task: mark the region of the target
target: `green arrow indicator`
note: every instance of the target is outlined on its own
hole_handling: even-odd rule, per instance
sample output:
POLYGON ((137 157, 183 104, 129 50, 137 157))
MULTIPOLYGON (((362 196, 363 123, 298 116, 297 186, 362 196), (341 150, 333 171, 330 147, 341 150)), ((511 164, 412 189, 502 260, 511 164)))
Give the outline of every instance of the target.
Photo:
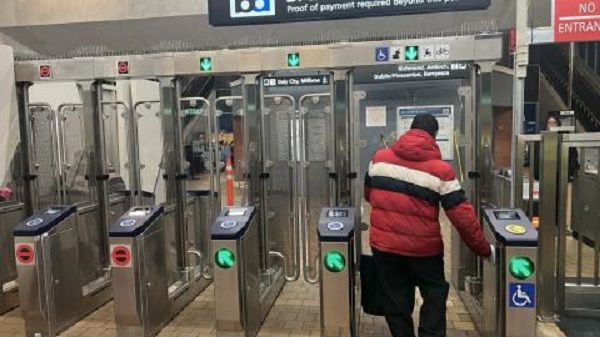
POLYGON ((300 57, 299 53, 289 53, 287 56, 287 61, 288 67, 299 67, 300 65, 300 57))
POLYGON ((419 47, 417 46, 406 46, 405 49, 405 60, 408 61, 415 61, 419 59, 419 47))
POLYGON ((200 58, 200 67, 201 71, 211 71, 212 69, 212 59, 209 57, 203 57, 205 58, 200 58))
POLYGON ((346 261, 344 257, 340 252, 336 251, 330 251, 325 255, 324 260, 324 264, 326 269, 331 272, 336 273, 343 271, 346 265, 346 261))
POLYGON ((535 271, 534 263, 528 257, 522 256, 517 256, 512 258, 509 264, 509 271, 511 275, 517 279, 521 280, 525 280, 532 276, 535 271))
POLYGON ((224 269, 228 269, 234 266, 235 264, 235 257, 234 253, 230 250, 226 248, 220 248, 215 254, 215 262, 219 267, 224 269))

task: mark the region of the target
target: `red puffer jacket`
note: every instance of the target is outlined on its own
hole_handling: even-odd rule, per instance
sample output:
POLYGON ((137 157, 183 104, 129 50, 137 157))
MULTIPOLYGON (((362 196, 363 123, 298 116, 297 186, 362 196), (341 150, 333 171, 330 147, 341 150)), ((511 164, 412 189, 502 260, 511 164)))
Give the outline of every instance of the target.
POLYGON ((407 256, 423 257, 441 255, 444 251, 439 219, 440 202, 452 224, 457 228, 461 237, 477 255, 490 256, 490 246, 485 237, 473 208, 468 202, 451 166, 441 159, 441 153, 435 139, 422 130, 412 129, 400 137, 391 149, 379 150, 374 156, 365 179, 365 197, 372 207, 371 214, 370 245, 381 251, 407 256))

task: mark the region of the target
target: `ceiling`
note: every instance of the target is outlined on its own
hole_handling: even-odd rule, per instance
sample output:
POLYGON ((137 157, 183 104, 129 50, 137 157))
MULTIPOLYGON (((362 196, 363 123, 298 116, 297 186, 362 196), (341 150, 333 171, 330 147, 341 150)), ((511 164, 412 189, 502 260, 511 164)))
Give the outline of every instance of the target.
POLYGON ((484 11, 444 13, 331 21, 318 21, 297 23, 240 27, 210 27, 206 14, 138 19, 130 19, 110 21, 0 27, 0 32, 10 37, 24 48, 17 48, 25 58, 32 57, 31 50, 39 53, 39 57, 55 57, 108 55, 116 53, 136 53, 199 49, 310 43, 325 41, 342 41, 381 38, 388 37, 408 38, 445 33, 467 34, 482 31, 494 31, 514 26, 515 0, 494 1, 490 9, 484 11))

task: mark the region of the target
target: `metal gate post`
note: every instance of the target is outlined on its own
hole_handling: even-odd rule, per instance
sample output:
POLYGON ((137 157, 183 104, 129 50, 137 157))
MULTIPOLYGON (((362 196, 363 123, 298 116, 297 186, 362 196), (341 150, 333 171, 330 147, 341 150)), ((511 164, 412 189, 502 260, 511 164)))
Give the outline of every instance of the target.
POLYGON ((88 163, 94 163, 94 166, 90 165, 90 171, 87 176, 90 182, 90 189, 96 188, 96 200, 98 207, 96 211, 100 219, 101 233, 105 234, 102 238, 100 250, 101 250, 102 266, 109 267, 108 246, 108 229, 110 216, 109 211, 108 178, 108 173, 106 165, 106 155, 105 142, 104 119, 101 106, 102 96, 102 81, 89 81, 81 83, 83 88, 83 107, 86 151, 90 154, 88 158, 88 163), (90 135, 94 138, 89 139, 90 135))
POLYGON ((262 173, 266 172, 265 163, 263 156, 265 141, 264 128, 260 125, 265 122, 261 112, 263 103, 262 92, 262 88, 260 83, 258 74, 245 74, 243 77, 243 86, 242 90, 243 102, 243 127, 244 161, 243 165, 246 197, 245 195, 246 202, 243 206, 252 206, 257 207, 258 215, 260 220, 259 233, 260 261, 261 270, 266 271, 270 269, 269 256, 269 232, 267 219, 268 215, 264 206, 266 189, 264 185, 265 179, 261 179, 262 173))
POLYGON ((557 205, 557 182, 559 159, 559 134, 555 132, 543 132, 540 150, 541 151, 540 160, 540 186, 539 207, 540 220, 539 231, 539 249, 541 253, 538 257, 539 270, 538 285, 539 300, 538 315, 542 321, 550 320, 551 321, 555 320, 556 308, 555 300, 556 294, 556 280, 555 276, 556 266, 556 255, 557 205))
POLYGON ((162 122, 164 144, 162 165, 167 183, 167 204, 173 204, 177 205, 177 218, 175 231, 176 235, 176 252, 177 265, 182 271, 187 265, 188 256, 186 246, 186 230, 185 232, 187 197, 185 188, 186 172, 182 141, 182 125, 180 107, 179 81, 175 78, 169 77, 159 78, 162 122))
POLYGON ((28 82, 17 82, 17 95, 19 119, 20 137, 20 143, 19 147, 21 154, 21 160, 23 187, 23 202, 24 204, 25 216, 30 216, 35 209, 34 202, 38 198, 34 195, 35 193, 34 181, 37 177, 33 173, 33 159, 31 151, 32 143, 29 103, 29 89, 32 83, 28 82))
POLYGON ((351 202, 350 197, 350 142, 350 132, 349 128, 350 124, 350 93, 351 89, 348 70, 333 70, 333 80, 331 86, 332 107, 331 134, 333 138, 333 159, 330 176, 331 180, 331 206, 340 205, 349 205, 351 202))

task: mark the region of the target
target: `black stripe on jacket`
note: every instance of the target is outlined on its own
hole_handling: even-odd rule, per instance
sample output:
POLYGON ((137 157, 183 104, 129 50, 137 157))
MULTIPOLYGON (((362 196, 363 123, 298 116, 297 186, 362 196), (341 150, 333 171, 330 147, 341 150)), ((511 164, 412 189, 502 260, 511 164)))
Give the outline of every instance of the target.
POLYGON ((405 194, 437 205, 440 201, 440 194, 429 189, 418 185, 403 181, 388 177, 383 177, 379 176, 371 177, 368 174, 365 180, 366 186, 387 191, 405 194))
POLYGON ((441 202, 442 206, 445 210, 447 210, 462 203, 467 201, 467 199, 464 190, 461 189, 442 196, 441 198, 441 202))

